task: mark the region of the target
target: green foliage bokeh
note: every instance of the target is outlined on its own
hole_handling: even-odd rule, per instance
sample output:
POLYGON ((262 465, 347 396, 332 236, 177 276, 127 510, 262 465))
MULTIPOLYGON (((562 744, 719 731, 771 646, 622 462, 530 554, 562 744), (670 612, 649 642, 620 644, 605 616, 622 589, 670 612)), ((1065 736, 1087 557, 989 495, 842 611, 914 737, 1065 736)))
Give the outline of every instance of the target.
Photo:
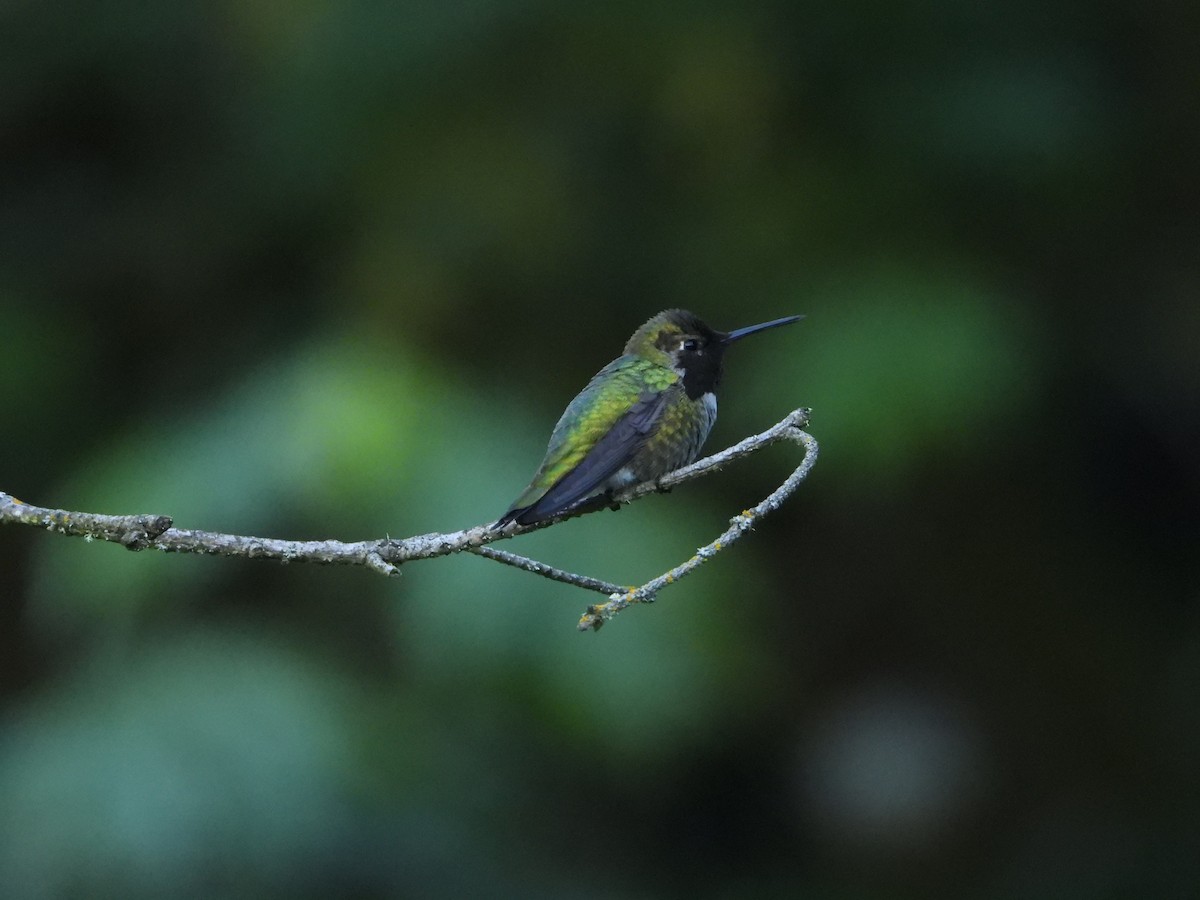
MULTIPOLYGON (((686 306, 720 329, 803 312, 803 324, 752 339, 730 353, 713 449, 810 405, 823 457, 799 495, 734 550, 593 636, 573 631, 590 595, 470 556, 411 564, 393 581, 365 571, 171 556, 5 528, 0 543, 0 896, 1183 897, 1195 883, 1199 655, 1196 438, 1200 122, 1184 101, 1197 80, 1195 8, 1052 3, 566 5, 500 0, 447 4, 104 3, 5 4, 0 17, 0 489, 39 504, 100 512, 170 514, 181 527, 296 538, 401 536, 494 520, 528 480, 559 411, 641 322, 664 307, 686 306)), ((685 558, 795 467, 795 453, 777 447, 708 480, 523 538, 513 549, 615 582, 644 581, 685 558)))

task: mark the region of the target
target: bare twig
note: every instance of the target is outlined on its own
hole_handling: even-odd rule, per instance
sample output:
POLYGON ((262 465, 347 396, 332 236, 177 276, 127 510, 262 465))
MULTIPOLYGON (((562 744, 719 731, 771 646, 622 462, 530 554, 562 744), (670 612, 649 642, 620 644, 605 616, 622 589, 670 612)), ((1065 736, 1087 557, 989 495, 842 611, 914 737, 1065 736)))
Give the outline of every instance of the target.
POLYGON ((580 630, 595 629, 630 604, 652 602, 661 588, 684 576, 750 529, 758 518, 775 509, 796 489, 815 463, 818 450, 816 441, 802 429, 808 422, 809 410, 797 409, 773 427, 720 452, 667 475, 655 482, 637 485, 609 499, 582 506, 530 526, 510 524, 500 531, 488 523, 451 533, 431 533, 399 539, 388 538, 356 542, 326 541, 294 541, 174 528, 171 517, 159 515, 114 516, 36 507, 0 491, 0 523, 26 524, 56 532, 119 543, 131 550, 154 548, 162 551, 363 566, 386 575, 399 575, 402 563, 466 551, 539 575, 610 596, 606 603, 590 607, 580 622, 580 630), (733 461, 782 440, 798 441, 805 449, 804 460, 791 476, 763 502, 733 519, 731 528, 685 563, 639 587, 629 588, 561 570, 537 561, 485 546, 492 542, 539 529, 607 505, 631 502, 649 493, 668 489, 720 469, 733 461))
POLYGON ((597 630, 610 618, 631 604, 653 602, 662 588, 677 581, 690 573, 751 530, 758 519, 777 509, 808 475, 818 456, 818 445, 813 437, 796 427, 787 437, 803 445, 806 453, 801 464, 782 485, 756 506, 732 518, 730 527, 713 542, 699 549, 690 559, 641 586, 624 592, 613 592, 607 602, 589 607, 577 626, 581 631, 597 630))
POLYGON ((621 594, 634 588, 618 585, 559 569, 529 558, 488 546, 469 548, 474 554, 529 572, 551 579, 607 595, 621 594))

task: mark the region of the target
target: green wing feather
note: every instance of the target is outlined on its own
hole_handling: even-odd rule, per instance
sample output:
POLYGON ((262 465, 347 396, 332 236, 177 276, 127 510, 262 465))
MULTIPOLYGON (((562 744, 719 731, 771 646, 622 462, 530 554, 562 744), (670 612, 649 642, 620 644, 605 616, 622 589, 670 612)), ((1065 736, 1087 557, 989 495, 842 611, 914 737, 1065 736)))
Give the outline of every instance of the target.
MULTIPOLYGON (((566 477, 583 465, 604 438, 613 433, 623 418, 631 415, 642 420, 650 411, 646 404, 654 404, 664 391, 678 381, 679 376, 673 370, 634 356, 622 356, 602 369, 570 403, 554 429, 543 461, 526 491, 512 504, 509 513, 534 505, 566 477)), ((620 462, 612 465, 614 448, 608 448, 603 465, 605 470, 596 482, 601 482, 620 467, 620 462)))

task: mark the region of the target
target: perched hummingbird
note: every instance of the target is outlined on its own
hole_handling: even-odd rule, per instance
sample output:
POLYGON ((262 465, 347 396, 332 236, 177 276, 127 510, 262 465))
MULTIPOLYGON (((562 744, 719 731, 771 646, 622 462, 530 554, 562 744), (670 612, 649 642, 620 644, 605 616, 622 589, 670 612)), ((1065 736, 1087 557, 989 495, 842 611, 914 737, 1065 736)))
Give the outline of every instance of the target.
POLYGON ((529 526, 593 498, 662 476, 695 460, 717 416, 716 391, 722 376, 724 353, 731 344, 748 335, 800 320, 801 316, 790 316, 725 333, 712 330, 688 310, 672 309, 661 312, 642 325, 627 342, 622 355, 601 369, 570 403, 552 432, 545 457, 530 484, 492 528, 499 530, 512 523, 529 526))

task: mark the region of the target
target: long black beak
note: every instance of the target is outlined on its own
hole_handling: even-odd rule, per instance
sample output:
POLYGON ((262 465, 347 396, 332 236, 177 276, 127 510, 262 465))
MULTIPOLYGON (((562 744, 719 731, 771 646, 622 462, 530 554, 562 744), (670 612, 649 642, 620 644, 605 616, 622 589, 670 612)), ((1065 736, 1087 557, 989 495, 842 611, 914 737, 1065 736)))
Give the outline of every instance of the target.
POLYGON ((768 329, 792 323, 805 317, 801 315, 792 315, 763 323, 738 329, 725 334, 721 339, 722 345, 728 345, 746 336, 768 329))

